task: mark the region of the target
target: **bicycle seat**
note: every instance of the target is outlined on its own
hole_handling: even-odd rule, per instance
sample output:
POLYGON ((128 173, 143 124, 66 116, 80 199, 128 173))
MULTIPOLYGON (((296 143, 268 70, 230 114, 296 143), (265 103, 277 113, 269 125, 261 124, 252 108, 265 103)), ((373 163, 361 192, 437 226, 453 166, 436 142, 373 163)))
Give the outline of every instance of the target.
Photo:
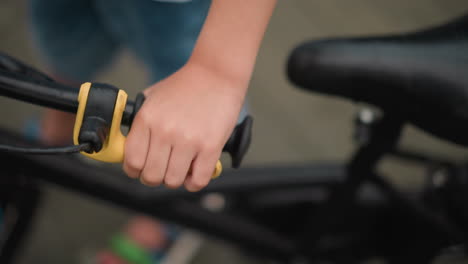
POLYGON ((416 126, 438 137, 468 147, 468 16, 463 16, 440 25, 413 32, 387 35, 346 38, 323 39, 304 43, 295 48, 288 59, 287 68, 288 77, 292 83, 306 90, 343 97, 377 106, 387 113, 399 114, 416 126))

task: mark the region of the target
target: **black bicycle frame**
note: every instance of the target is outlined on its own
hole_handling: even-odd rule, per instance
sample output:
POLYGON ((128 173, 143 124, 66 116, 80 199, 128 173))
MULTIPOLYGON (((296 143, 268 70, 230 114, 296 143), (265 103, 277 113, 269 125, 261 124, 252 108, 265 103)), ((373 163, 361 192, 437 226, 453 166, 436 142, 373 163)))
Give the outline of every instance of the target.
MULTIPOLYGON (((71 190, 123 207, 167 220, 231 242, 246 250, 253 250, 260 256, 267 256, 277 259, 288 259, 295 255, 296 248, 292 241, 259 224, 228 211, 214 212, 201 206, 199 199, 207 194, 218 193, 228 196, 248 192, 252 193, 270 189, 283 189, 321 185, 328 186, 344 180, 344 169, 333 164, 317 166, 302 166, 259 168, 234 169, 226 170, 221 177, 215 180, 203 190, 197 193, 188 192, 181 189, 173 190, 160 187, 147 187, 135 180, 130 179, 121 171, 114 168, 95 166, 80 161, 74 156, 57 156, 10 154, 0 154, 3 169, 54 183, 71 190), (287 173, 291 177, 283 177, 287 173)), ((24 145, 29 143, 23 139, 4 131, 0 131, 0 144, 6 142, 24 145)))
MULTIPOLYGON (((78 160, 75 156, 43 156, 12 154, 0 154, 0 158, 3 162, 2 166, 13 175, 26 175, 44 180, 92 197, 123 207, 173 222, 232 243, 247 251, 259 256, 288 262, 301 256, 308 260, 318 253, 310 250, 320 237, 348 215, 352 213, 350 204, 357 189, 365 180, 369 180, 400 206, 421 223, 430 226, 436 238, 418 246, 425 248, 437 249, 454 241, 461 241, 458 230, 449 223, 437 218, 422 206, 409 201, 396 191, 390 185, 374 174, 365 160, 377 162, 379 157, 368 155, 373 151, 389 151, 390 144, 384 143, 385 147, 370 144, 359 149, 352 163, 347 166, 332 164, 302 166, 245 168, 237 170, 229 170, 203 190, 197 193, 192 193, 182 190, 172 190, 161 187, 153 188, 142 185, 137 181, 129 178, 120 170, 114 168, 94 166, 78 160), (219 193, 226 197, 241 196, 246 193, 254 193, 270 190, 292 191, 319 186, 333 190, 332 194, 321 206, 322 210, 310 216, 310 230, 304 230, 302 239, 294 240, 237 213, 229 210, 213 211, 202 206, 199 200, 209 193, 219 193), (351 167, 359 165, 365 174, 349 174, 351 167), (356 182, 349 185, 350 180, 356 182)), ((7 142, 23 145, 32 144, 19 137, 0 130, 0 144, 7 142)), ((418 252, 417 260, 432 257, 437 251, 426 251, 418 252)), ((391 133, 400 133, 394 128, 391 133)), ((395 138, 386 142, 395 142, 395 138)))
MULTIPOLYGON (((408 200, 375 173, 374 168, 384 155, 394 153, 394 147, 398 139, 405 120, 397 116, 387 115, 382 121, 369 143, 360 147, 349 164, 341 165, 329 164, 305 166, 275 167, 275 166, 229 170, 203 190, 197 193, 192 193, 181 190, 172 190, 161 187, 153 188, 142 185, 138 181, 130 179, 120 170, 94 166, 81 162, 74 156, 40 156, 5 153, 0 154, 2 162, 2 171, 8 171, 10 175, 26 175, 33 178, 38 178, 93 197, 124 207, 164 219, 231 242, 259 256, 289 261, 299 258, 312 259, 317 252, 311 251, 323 234, 345 220, 352 212, 354 199, 359 188, 365 182, 371 182, 390 199, 433 230, 438 238, 425 244, 424 250, 415 255, 415 260, 424 260, 434 253, 427 250, 463 240, 458 229, 446 221, 432 214, 419 204, 408 200), (293 191, 321 186, 331 189, 331 193, 320 207, 319 211, 310 212, 309 216, 310 227, 302 232, 302 236, 295 240, 242 215, 230 210, 213 211, 204 207, 200 201, 206 194, 219 193, 226 197, 241 197, 245 194, 252 194, 268 190, 293 191)), ((16 99, 69 112, 75 112, 77 107, 77 89, 54 82, 46 77, 34 77, 0 68, 0 94, 16 99)), ((29 142, 15 134, 0 130, 0 144, 10 144, 36 146, 36 142, 29 142)), ((133 102, 129 102, 125 111, 123 120, 130 120, 133 109, 133 102)))

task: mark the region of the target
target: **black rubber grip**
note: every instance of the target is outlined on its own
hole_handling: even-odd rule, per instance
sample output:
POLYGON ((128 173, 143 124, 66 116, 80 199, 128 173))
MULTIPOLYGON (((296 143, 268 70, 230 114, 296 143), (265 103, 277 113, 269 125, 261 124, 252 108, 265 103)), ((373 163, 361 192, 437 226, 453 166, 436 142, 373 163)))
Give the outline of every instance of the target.
POLYGON ((145 95, 141 92, 137 94, 136 98, 134 103, 133 112, 131 115, 131 117, 129 123, 129 127, 130 129, 133 122, 136 115, 142 106, 145 100, 145 95))

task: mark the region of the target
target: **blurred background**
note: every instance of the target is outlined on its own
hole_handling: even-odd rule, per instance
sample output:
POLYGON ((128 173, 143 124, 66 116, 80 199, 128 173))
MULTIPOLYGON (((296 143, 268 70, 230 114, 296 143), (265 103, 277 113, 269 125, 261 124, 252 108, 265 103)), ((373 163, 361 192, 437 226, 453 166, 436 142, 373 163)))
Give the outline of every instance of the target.
MULTIPOLYGON (((345 100, 314 94, 308 94, 293 87, 287 80, 285 74, 285 62, 290 50, 303 41, 334 36, 358 36, 415 30, 446 21, 468 11, 468 2, 464 0, 364 0, 356 1, 334 0, 296 0, 292 1, 279 1, 262 46, 250 87, 248 98, 254 120, 254 131, 251 149, 245 160, 245 166, 254 165, 284 164, 347 159, 355 148, 352 140, 353 118, 359 106, 345 100)), ((36 222, 17 263, 82 263, 87 252, 105 244, 110 235, 116 232, 132 213, 54 186, 47 186, 45 196, 36 222)), ((0 51, 7 53, 43 70, 43 65, 34 51, 29 34, 26 2, 22 0, 1 0, 0 5, 0 51)), ((99 77, 100 81, 107 82, 124 89, 133 97, 140 90, 145 88, 146 80, 145 68, 128 52, 124 50, 114 65, 99 77)), ((411 126, 406 126, 401 144, 410 147, 459 159, 466 158, 468 151, 433 138, 411 126)), ((194 258, 193 263, 249 263, 249 259, 222 242, 206 238, 194 258)), ((40 113, 40 108, 0 97, 1 125, 21 132, 26 122, 40 113)), ((405 188, 421 180, 422 171, 418 168, 388 159, 382 165, 381 169, 400 176, 395 181, 405 188)))

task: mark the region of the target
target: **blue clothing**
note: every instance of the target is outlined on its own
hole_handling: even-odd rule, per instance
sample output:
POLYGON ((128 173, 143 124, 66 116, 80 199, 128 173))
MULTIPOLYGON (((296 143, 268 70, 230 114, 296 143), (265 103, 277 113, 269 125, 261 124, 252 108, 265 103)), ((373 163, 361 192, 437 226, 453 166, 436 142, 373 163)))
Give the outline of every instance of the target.
POLYGON ((131 50, 139 60, 143 62, 149 71, 151 82, 159 80, 179 69, 188 59, 205 19, 210 4, 210 0, 83 0, 30 0, 30 22, 34 44, 39 47, 42 58, 54 72, 63 78, 78 82, 89 81, 105 67, 109 65, 119 49, 123 47, 131 50))
MULTIPOLYGON (((160 80, 173 73, 185 64, 191 53, 208 12, 212 0, 29 0, 30 21, 34 43, 39 49, 43 59, 51 70, 62 78, 77 82, 92 81, 97 74, 112 62, 117 52, 122 48, 129 48, 147 68, 149 73, 150 83, 160 80)), ((247 112, 244 107, 239 117, 240 121, 244 118, 247 112)))

